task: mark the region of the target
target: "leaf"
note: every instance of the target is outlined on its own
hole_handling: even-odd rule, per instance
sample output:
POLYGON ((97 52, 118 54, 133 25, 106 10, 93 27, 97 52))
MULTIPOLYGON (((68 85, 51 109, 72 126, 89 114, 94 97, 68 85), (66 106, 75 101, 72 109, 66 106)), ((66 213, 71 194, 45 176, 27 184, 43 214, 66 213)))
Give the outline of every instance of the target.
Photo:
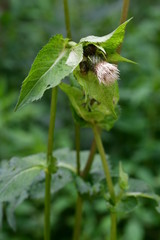
POLYGON ((138 203, 137 199, 134 197, 130 197, 132 198, 127 198, 123 199, 119 202, 118 203, 116 206, 116 212, 119 213, 126 213, 126 214, 134 210, 135 210, 136 206, 137 208, 138 203))
MULTIPOLYGON (((63 90, 67 95, 68 96, 74 111, 72 111, 76 121, 78 121, 81 125, 82 126, 91 126, 94 120, 100 127, 107 129, 105 130, 110 130, 114 123, 117 118, 116 113, 114 110, 114 104, 110 101, 109 103, 109 98, 111 95, 111 91, 109 92, 108 90, 108 92, 110 96, 105 95, 105 92, 107 95, 107 91, 100 89, 102 90, 97 98, 99 99, 104 97, 104 98, 101 103, 95 104, 91 106, 90 103, 90 96, 87 101, 84 99, 84 95, 82 91, 79 88, 73 87, 67 84, 61 82, 60 86, 61 90, 63 90), (104 101, 106 100, 104 99, 108 99, 108 103, 104 101)), ((96 92, 96 84, 95 89, 95 97, 98 95, 96 92)), ((89 88, 91 89, 87 91, 91 91, 95 88, 89 88)), ((97 86, 97 90, 100 90, 97 86)), ((116 99, 116 94, 115 94, 115 98, 113 99, 116 99)), ((115 88, 115 92, 116 92, 116 86, 115 88)))
POLYGON ((69 39, 64 39, 62 35, 56 35, 50 39, 50 40, 42 49, 38 54, 32 66, 28 76, 26 78, 23 83, 19 99, 16 108, 16 110, 21 107, 30 102, 40 99, 43 95, 46 90, 53 87, 57 86, 61 81, 61 80, 72 72, 82 59, 83 53, 82 45, 73 45, 68 43, 69 39))
POLYGON ((40 155, 33 155, 28 157, 22 158, 15 158, 11 159, 10 164, 5 168, 4 168, 0 177, 0 202, 5 201, 10 201, 21 194, 21 192, 25 190, 33 181, 36 176, 38 176, 42 169, 45 169, 44 155, 43 157, 42 154, 38 154, 40 155))
POLYGON ((122 163, 120 161, 119 166, 119 185, 121 189, 125 190, 129 188, 128 181, 128 174, 124 172, 122 167, 122 163))
POLYGON ((14 213, 15 209, 13 205, 11 204, 9 204, 6 209, 6 213, 7 221, 10 227, 15 231, 16 231, 16 221, 14 213))
POLYGON ((116 51, 117 47, 123 42, 124 34, 125 34, 125 30, 127 23, 132 19, 130 19, 128 20, 119 26, 119 27, 109 34, 102 37, 93 36, 89 36, 81 39, 80 42, 85 43, 99 43, 105 50, 107 53, 108 51, 111 52, 116 51))
POLYGON ((83 51, 82 48, 82 44, 80 44, 75 46, 74 46, 71 52, 70 53, 68 58, 66 62, 67 65, 73 68, 73 67, 76 68, 80 62, 81 62, 83 57, 82 55, 83 51))
POLYGON ((147 198, 153 200, 157 203, 156 209, 159 213, 160 211, 159 207, 160 205, 160 196, 159 196, 152 191, 152 190, 144 181, 136 179, 129 179, 129 188, 126 192, 125 195, 128 197, 145 198, 147 198))
POLYGON ((134 64, 138 64, 137 63, 133 61, 123 57, 117 53, 115 52, 116 53, 110 54, 107 56, 107 61, 113 63, 122 62, 126 62, 134 64))

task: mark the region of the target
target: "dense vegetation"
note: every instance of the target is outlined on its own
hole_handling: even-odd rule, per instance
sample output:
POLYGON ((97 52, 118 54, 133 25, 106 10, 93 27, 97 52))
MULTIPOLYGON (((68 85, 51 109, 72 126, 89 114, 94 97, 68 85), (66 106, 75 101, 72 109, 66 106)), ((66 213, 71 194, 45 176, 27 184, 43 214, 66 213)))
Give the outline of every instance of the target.
MULTIPOLYGON (((159 52, 160 36, 159 26, 160 14, 158 7, 158 1, 135 1, 131 3, 129 16, 135 16, 127 31, 122 52, 124 56, 135 60, 139 65, 120 64, 121 78, 119 82, 120 90, 120 97, 121 115, 111 132, 102 134, 106 151, 115 167, 119 161, 123 161, 124 170, 134 177, 144 180, 160 194, 159 181, 160 181, 159 172, 160 141, 159 136, 160 128, 158 123, 160 103, 160 84, 159 80, 160 74, 159 52)), ((1 59, 0 68, 0 160, 7 159, 14 155, 24 156, 46 150, 49 116, 49 105, 50 93, 46 92, 43 101, 31 104, 15 114, 14 110, 22 80, 26 76, 31 64, 39 49, 48 41, 49 37, 57 33, 62 33, 65 37, 63 7, 60 1, 40 1, 0 1, 0 25, 1 29, 0 50, 1 59)), ((114 29, 119 24, 121 1, 80 1, 70 1, 71 24, 74 41, 86 35, 104 35, 114 29)), ((17 232, 13 232, 8 226, 6 219, 14 229, 15 223, 11 207, 3 206, 7 208, 3 223, 3 230, 0 234, 0 239, 42 239, 42 233, 39 229, 43 224, 43 200, 27 200, 16 208, 16 218, 17 232)), ((160 238, 159 226, 160 217, 150 201, 146 200, 132 213, 127 215, 127 217, 121 216, 120 229, 120 239, 152 240, 160 238)), ((52 209, 52 223, 55 227, 52 233, 53 237, 66 240, 71 238, 74 216, 74 209, 76 194, 75 187, 71 184, 66 187, 65 191, 55 194, 52 209)), ((109 225, 109 219, 105 214, 105 205, 103 201, 97 200, 93 202, 87 200, 84 205, 84 215, 85 221, 82 227, 82 239, 103 239, 106 234, 106 230, 109 225)), ((57 113, 57 117, 55 137, 55 149, 65 147, 74 148, 74 129, 69 106, 66 96, 59 90, 57 113)), ((81 145, 82 149, 89 149, 92 136, 90 129, 83 129, 81 133, 82 139, 81 145)))

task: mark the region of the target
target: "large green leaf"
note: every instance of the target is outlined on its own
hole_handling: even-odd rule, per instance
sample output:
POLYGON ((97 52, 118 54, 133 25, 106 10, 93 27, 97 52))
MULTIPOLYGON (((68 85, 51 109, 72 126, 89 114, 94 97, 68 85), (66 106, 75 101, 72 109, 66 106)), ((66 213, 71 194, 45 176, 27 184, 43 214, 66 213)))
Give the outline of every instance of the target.
POLYGON ((93 43, 97 43, 103 47, 107 53, 110 52, 116 51, 118 46, 123 42, 124 34, 125 34, 125 30, 127 23, 132 19, 130 19, 128 20, 119 26, 119 27, 109 34, 101 37, 93 36, 89 36, 81 39, 80 42, 88 44, 93 43))
POLYGON ((3 201, 10 201, 21 194, 21 192, 25 190, 33 181, 36 176, 40 173, 42 169, 45 169, 45 160, 43 155, 39 154, 40 155, 35 155, 23 158, 14 158, 4 167, 0 169, 1 170, 0 181, 0 202, 3 201))
POLYGON ((37 56, 32 66, 28 76, 26 78, 23 83, 19 99, 16 108, 17 109, 30 102, 40 99, 43 95, 46 90, 55 86, 59 84, 63 78, 70 74, 80 62, 83 56, 83 50, 81 44, 76 45, 70 44, 68 39, 64 39, 62 35, 57 35, 52 37, 48 43, 44 46, 37 56))

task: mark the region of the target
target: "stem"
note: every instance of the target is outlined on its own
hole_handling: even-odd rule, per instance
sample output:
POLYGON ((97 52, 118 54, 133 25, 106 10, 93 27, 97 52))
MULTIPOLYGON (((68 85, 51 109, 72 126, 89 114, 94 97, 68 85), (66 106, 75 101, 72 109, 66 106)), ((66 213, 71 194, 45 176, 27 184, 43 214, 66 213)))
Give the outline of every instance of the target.
POLYGON ((73 240, 79 240, 80 236, 81 227, 82 215, 82 211, 83 201, 80 195, 78 195, 76 206, 75 222, 73 236, 73 240))
POLYGON ((65 21, 66 29, 67 33, 67 37, 71 39, 72 38, 71 35, 70 21, 69 14, 68 4, 68 0, 64 0, 63 3, 64 3, 64 7, 65 21))
POLYGON ((57 94, 57 87, 56 87, 52 89, 51 103, 50 120, 49 126, 48 141, 47 160, 47 166, 45 182, 45 209, 44 228, 44 238, 45 240, 49 240, 50 238, 50 211, 51 195, 50 191, 51 187, 51 177, 50 168, 51 164, 55 164, 52 161, 53 142, 54 133, 55 123, 56 110, 57 94))
MULTIPOLYGON (((82 199, 80 195, 79 194, 77 200, 76 205, 75 222, 73 236, 73 240, 78 240, 80 235, 81 226, 82 212, 82 199)), ((77 170, 77 174, 80 175, 80 128, 79 124, 75 124, 75 138, 76 152, 77 170)), ((63 0, 64 6, 65 22, 67 34, 67 37, 71 39, 72 38, 71 35, 70 20, 69 15, 68 0, 63 0)))
POLYGON ((76 154, 77 168, 77 174, 80 175, 80 128, 79 124, 76 123, 75 126, 75 140, 76 150, 76 154))
MULTIPOLYGON (((129 6, 130 0, 123 0, 123 5, 121 14, 120 23, 121 24, 126 21, 128 13, 129 6)), ((118 47, 117 52, 120 54, 122 48, 122 44, 118 47)))
POLYGON ((117 217, 116 212, 111 212, 111 240, 116 240, 117 238, 117 217))
POLYGON ((112 179, 110 173, 109 167, 107 161, 106 162, 106 157, 105 153, 101 139, 99 132, 97 128, 96 124, 93 125, 93 130, 95 138, 96 143, 99 153, 101 157, 102 164, 104 169, 106 180, 108 187, 111 198, 113 203, 115 203, 116 197, 115 199, 115 195, 112 179))
POLYGON ((123 0, 123 4, 121 16, 120 23, 121 24, 126 21, 128 13, 129 5, 130 0, 123 0))
POLYGON ((89 156, 86 164, 84 169, 81 174, 82 178, 86 178, 88 174, 92 164, 96 150, 96 145, 95 138, 92 143, 89 156))

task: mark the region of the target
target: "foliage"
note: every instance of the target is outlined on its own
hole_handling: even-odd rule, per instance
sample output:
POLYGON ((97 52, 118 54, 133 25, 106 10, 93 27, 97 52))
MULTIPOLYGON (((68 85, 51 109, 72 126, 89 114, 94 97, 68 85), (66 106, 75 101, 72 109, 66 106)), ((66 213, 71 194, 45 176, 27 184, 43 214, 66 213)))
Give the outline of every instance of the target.
MULTIPOLYGON (((138 67, 133 65, 120 65, 122 81, 119 81, 120 89, 120 104, 122 108, 122 113, 111 134, 103 135, 106 148, 115 164, 119 161, 123 162, 123 166, 132 177, 145 180, 159 192, 159 126, 158 122, 159 116, 159 64, 158 60, 159 32, 159 13, 156 0, 151 8, 149 1, 133 2, 130 15, 135 16, 127 35, 125 42, 126 42, 123 55, 133 59, 140 64, 138 67), (139 168, 140 164, 143 168, 139 168)), ((45 122, 44 117, 47 113, 41 112, 42 104, 30 105, 27 111, 23 110, 16 113, 23 119, 24 125, 22 125, 20 117, 13 117, 15 113, 11 114, 16 97, 12 98, 12 90, 15 97, 17 94, 14 89, 17 85, 17 79, 22 79, 26 73, 26 69, 30 64, 37 51, 46 41, 50 35, 58 31, 64 32, 60 20, 60 16, 52 21, 52 9, 49 3, 39 1, 35 7, 33 3, 22 4, 17 1, 15 5, 12 5, 11 9, 3 15, 3 26, 5 26, 5 31, 2 35, 4 50, 1 52, 3 57, 3 65, 1 61, 1 76, 0 83, 2 87, 2 80, 7 87, 7 97, 1 96, 1 103, 0 108, 8 100, 10 107, 10 117, 8 118, 8 108, 3 109, 0 120, 2 122, 1 127, 0 146, 1 150, 1 159, 5 157, 8 158, 19 151, 22 156, 32 152, 38 152, 44 149, 44 141, 46 138, 46 128, 44 128, 44 133, 40 135, 40 131, 37 122, 42 126, 41 118, 45 122), (29 135, 32 140, 25 141, 29 135), (24 133, 23 137, 19 137, 20 132, 24 133), (22 147, 21 140, 25 143, 22 147), (13 27, 16 22, 17 28, 13 27), (56 28, 53 30, 53 24, 56 28), (38 112, 35 117, 35 111, 38 112), (33 122, 29 121, 29 117, 33 122)), ((82 1, 79 12, 82 17, 79 22, 77 11, 74 4, 71 5, 72 18, 77 20, 73 21, 74 38, 78 38, 87 33, 91 34, 96 32, 97 35, 102 35, 106 32, 106 28, 117 25, 119 8, 114 3, 104 3, 104 8, 96 1, 92 1, 92 8, 88 9, 91 3, 82 1)), ((147 213, 144 207, 138 208, 126 218, 122 217, 120 239, 133 239, 133 228, 135 233, 134 238, 141 240, 144 239, 158 239, 158 235, 159 217, 151 207, 151 202, 147 200, 143 201, 145 207, 147 207, 147 213)), ((94 201, 95 211, 91 213, 91 205, 88 200, 85 207, 86 224, 90 226, 88 230, 83 226, 82 238, 90 238, 95 239, 104 238, 107 226, 109 226, 109 219, 104 216, 106 209, 105 203, 98 199, 94 201), (101 219, 101 223, 97 222, 97 218, 101 219), (92 227, 96 225, 97 229, 92 227)), ((25 202, 17 208, 18 213, 17 218, 19 224, 18 230, 22 225, 22 229, 26 234, 26 239, 30 239, 31 234, 36 239, 40 239, 39 234, 34 226, 42 226, 34 218, 35 214, 40 220, 42 206, 35 212, 30 202, 25 202), (33 220, 27 228, 26 222, 31 215, 33 220)), ((73 220, 71 217, 72 208, 75 199, 69 198, 70 193, 75 193, 72 187, 65 192, 57 197, 54 211, 58 205, 57 216, 57 230, 60 223, 61 217, 65 215, 64 231, 66 226, 71 227, 73 220)), ((58 114, 63 114, 61 122, 57 124, 58 129, 63 126, 71 127, 65 133, 59 131, 57 136, 71 144, 68 140, 68 133, 72 135, 72 126, 66 116, 68 111, 64 112, 64 108, 68 107, 66 100, 58 107, 58 114)), ((3 239, 23 239, 24 235, 21 230, 14 234, 4 225, 3 239)), ((82 148, 88 148, 91 136, 90 132, 85 129, 82 133, 84 136, 82 144, 82 148)), ((55 237, 59 236, 58 229, 55 237)), ((58 3, 54 6, 57 10, 58 3)), ((63 146, 61 141, 58 145, 63 146)), ((47 93, 45 99, 47 104, 47 93)), ((62 94, 60 98, 65 98, 62 94)))

